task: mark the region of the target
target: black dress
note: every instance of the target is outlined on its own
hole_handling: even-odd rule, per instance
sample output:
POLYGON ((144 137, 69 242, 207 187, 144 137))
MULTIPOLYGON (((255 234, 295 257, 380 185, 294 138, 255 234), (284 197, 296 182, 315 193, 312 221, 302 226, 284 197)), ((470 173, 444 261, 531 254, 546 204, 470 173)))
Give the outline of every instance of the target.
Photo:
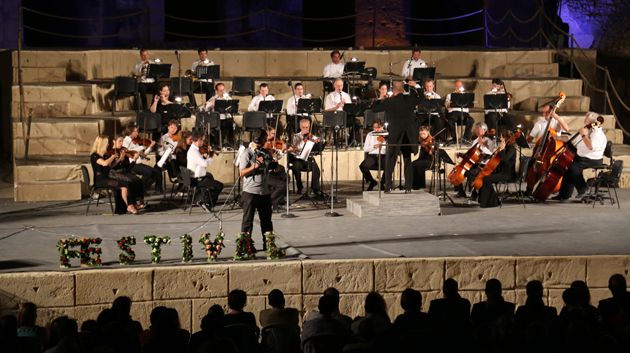
POLYGON ((478 200, 480 207, 484 208, 491 207, 497 207, 499 204, 498 196, 494 188, 494 183, 501 181, 508 181, 514 178, 515 172, 516 150, 513 145, 509 145, 499 153, 501 159, 500 163, 492 174, 484 177, 482 186, 479 190, 479 196, 478 200))
POLYGON ((129 186, 125 182, 113 179, 109 177, 109 173, 111 168, 108 166, 103 166, 97 163, 100 158, 107 159, 101 156, 96 153, 92 153, 90 157, 90 162, 93 170, 94 176, 94 185, 98 187, 107 187, 112 188, 117 190, 123 187, 129 186))
POLYGON ((413 171, 413 182, 412 189, 417 190, 426 187, 425 175, 425 171, 431 168, 433 159, 431 154, 428 153, 424 148, 420 148, 420 152, 418 158, 412 163, 413 171))
POLYGON ((128 200, 129 204, 133 204, 144 197, 145 190, 143 181, 137 176, 130 171, 132 166, 128 158, 125 157, 123 161, 119 163, 113 168, 109 168, 109 178, 116 180, 123 186, 128 187, 128 200))

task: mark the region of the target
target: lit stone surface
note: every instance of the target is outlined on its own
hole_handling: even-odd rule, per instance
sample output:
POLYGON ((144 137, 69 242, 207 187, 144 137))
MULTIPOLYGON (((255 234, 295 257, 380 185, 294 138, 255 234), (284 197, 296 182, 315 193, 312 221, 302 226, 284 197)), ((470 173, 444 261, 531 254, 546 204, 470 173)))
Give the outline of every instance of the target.
POLYGON ((355 260, 351 261, 337 260, 329 261, 303 261, 303 292, 309 294, 320 293, 328 287, 336 287, 340 292, 347 293, 351 293, 368 292, 374 290, 373 267, 373 261, 367 260, 355 260))
POLYGON ((12 273, 0 274, 0 304, 2 309, 10 309, 17 308, 18 303, 31 302, 43 307, 51 307, 72 306, 75 304, 74 295, 74 276, 70 273, 12 273))
POLYGON ((250 295, 262 295, 266 296, 272 289, 280 289, 286 294, 299 294, 301 290, 300 276, 301 272, 301 263, 297 262, 269 262, 271 263, 240 264, 231 266, 229 270, 229 277, 230 289, 241 289, 245 291, 250 295))
POLYGON ((501 281, 503 288, 514 288, 515 282, 515 276, 514 272, 515 260, 512 258, 476 258, 468 259, 446 258, 446 278, 453 278, 458 281, 459 289, 474 290, 484 290, 486 282, 490 279, 495 278, 501 281))
POLYGON ((154 272, 153 283, 153 295, 155 299, 203 298, 214 297, 223 297, 227 295, 228 291, 228 267, 219 265, 217 266, 210 265, 208 266, 188 266, 168 269, 156 268, 154 272))
POLYGON ((516 283, 517 287, 525 287, 526 283, 531 280, 540 280, 545 288, 563 288, 568 286, 575 280, 586 280, 586 257, 555 257, 551 258, 543 257, 523 257, 516 259, 516 283))
POLYGON ((152 300, 152 289, 153 269, 135 269, 131 270, 123 269, 110 269, 106 270, 98 270, 82 271, 76 272, 76 305, 110 303, 118 296, 128 296, 134 301, 147 301, 152 300))
POLYGON ((444 276, 444 259, 420 259, 416 260, 410 259, 389 259, 385 260, 374 260, 375 284, 375 289, 379 292, 400 292, 407 288, 411 288, 419 290, 438 290, 441 288, 444 276))

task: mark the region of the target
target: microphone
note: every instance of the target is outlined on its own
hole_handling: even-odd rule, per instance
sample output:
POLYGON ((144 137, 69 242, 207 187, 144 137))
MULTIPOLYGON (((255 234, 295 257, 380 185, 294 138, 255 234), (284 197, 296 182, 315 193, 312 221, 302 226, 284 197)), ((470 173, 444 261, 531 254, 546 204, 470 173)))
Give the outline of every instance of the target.
POLYGON ((292 86, 292 80, 289 80, 288 82, 288 86, 292 86))

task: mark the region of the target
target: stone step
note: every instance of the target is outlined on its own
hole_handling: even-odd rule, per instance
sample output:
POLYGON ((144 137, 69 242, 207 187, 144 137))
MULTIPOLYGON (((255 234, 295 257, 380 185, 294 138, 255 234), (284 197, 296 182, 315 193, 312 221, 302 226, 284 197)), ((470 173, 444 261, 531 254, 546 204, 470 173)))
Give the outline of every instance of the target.
POLYGON ((423 191, 414 191, 408 194, 397 191, 388 194, 382 193, 380 199, 378 190, 369 192, 363 192, 362 198, 358 199, 347 199, 347 209, 358 217, 381 216, 394 216, 411 215, 415 216, 440 215, 440 210, 439 199, 435 196, 423 191))
POLYGON ((51 181, 17 182, 15 183, 14 192, 14 201, 21 201, 34 202, 37 201, 72 201, 81 199, 82 191, 82 183, 78 180, 49 180, 51 181))
MULTIPOLYGON (((33 118, 40 118, 63 117, 70 115, 70 102, 54 102, 24 102, 24 116, 30 116, 33 118)), ((11 107, 12 109, 12 117, 19 117, 19 102, 14 102, 11 107)))
POLYGON ((557 63, 509 63, 504 65, 500 65, 491 70, 491 76, 497 77, 510 78, 515 77, 524 78, 528 77, 532 78, 545 77, 558 77, 559 73, 559 67, 557 63))
MULTIPOLYGON (((518 110, 542 112, 544 105, 558 98, 554 96, 533 96, 514 104, 514 109, 518 110)), ((590 97, 586 96, 568 96, 558 111, 583 112, 589 111, 590 105, 590 97)))
MULTIPOLYGON (((36 121, 32 122, 29 143, 29 155, 56 155, 79 154, 89 154, 93 141, 103 130, 104 122, 96 120, 92 121, 75 122, 71 121, 56 120, 48 122, 36 121)), ((13 122, 13 151, 16 156, 22 156, 24 153, 24 137, 22 124, 18 122, 13 122)))
MULTIPOLYGON (((23 65, 22 70, 22 78, 24 83, 49 82, 66 82, 66 67, 34 67, 30 66, 24 67, 23 65)), ((13 82, 18 84, 18 68, 14 66, 13 75, 13 82)))

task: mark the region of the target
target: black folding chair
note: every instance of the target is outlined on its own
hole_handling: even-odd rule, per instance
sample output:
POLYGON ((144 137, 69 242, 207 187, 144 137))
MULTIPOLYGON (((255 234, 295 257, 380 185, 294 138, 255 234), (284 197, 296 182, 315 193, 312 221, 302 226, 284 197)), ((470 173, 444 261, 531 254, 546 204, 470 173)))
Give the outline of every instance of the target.
POLYGON ((179 166, 180 170, 179 179, 183 186, 182 191, 185 196, 184 209, 183 207, 184 212, 187 209, 189 200, 190 200, 190 204, 189 215, 191 215, 194 202, 196 194, 197 188, 196 182, 193 179, 192 171, 190 171, 186 166, 179 166), (192 194, 190 193, 192 189, 192 194))
POLYGON ((101 193, 106 192, 109 199, 110 208, 113 216, 114 212, 114 204, 112 200, 112 192, 116 192, 115 188, 107 187, 102 187, 91 184, 89 173, 86 166, 81 165, 81 170, 84 182, 89 188, 88 197, 88 203, 86 209, 85 215, 87 216, 93 199, 96 194, 96 206, 98 207, 101 197, 101 193))
POLYGON ((611 168, 606 170, 600 170, 596 177, 588 180, 587 183, 589 190, 581 202, 588 203, 592 203, 594 208, 596 203, 598 202, 603 205, 605 200, 610 200, 611 205, 617 204, 618 208, 620 208, 619 200, 617 190, 623 169, 623 160, 618 160, 613 162, 611 168), (614 193, 614 197, 612 196, 611 189, 614 193))
POLYGON ((174 96, 178 96, 181 97, 186 96, 189 98, 189 102, 192 106, 196 106, 196 100, 194 95, 194 91, 192 78, 188 77, 171 77, 170 80, 170 89, 174 92, 174 96))
POLYGON ((135 78, 127 76, 119 76, 114 78, 114 91, 112 97, 112 109, 111 114, 114 115, 116 108, 116 101, 121 98, 130 97, 134 97, 135 99, 134 106, 135 104, 135 110, 139 111, 141 104, 141 99, 140 94, 138 88, 138 84, 135 78))
POLYGON ((231 95, 238 96, 253 96, 255 89, 254 80, 250 78, 244 77, 234 77, 232 81, 232 86, 231 95))

